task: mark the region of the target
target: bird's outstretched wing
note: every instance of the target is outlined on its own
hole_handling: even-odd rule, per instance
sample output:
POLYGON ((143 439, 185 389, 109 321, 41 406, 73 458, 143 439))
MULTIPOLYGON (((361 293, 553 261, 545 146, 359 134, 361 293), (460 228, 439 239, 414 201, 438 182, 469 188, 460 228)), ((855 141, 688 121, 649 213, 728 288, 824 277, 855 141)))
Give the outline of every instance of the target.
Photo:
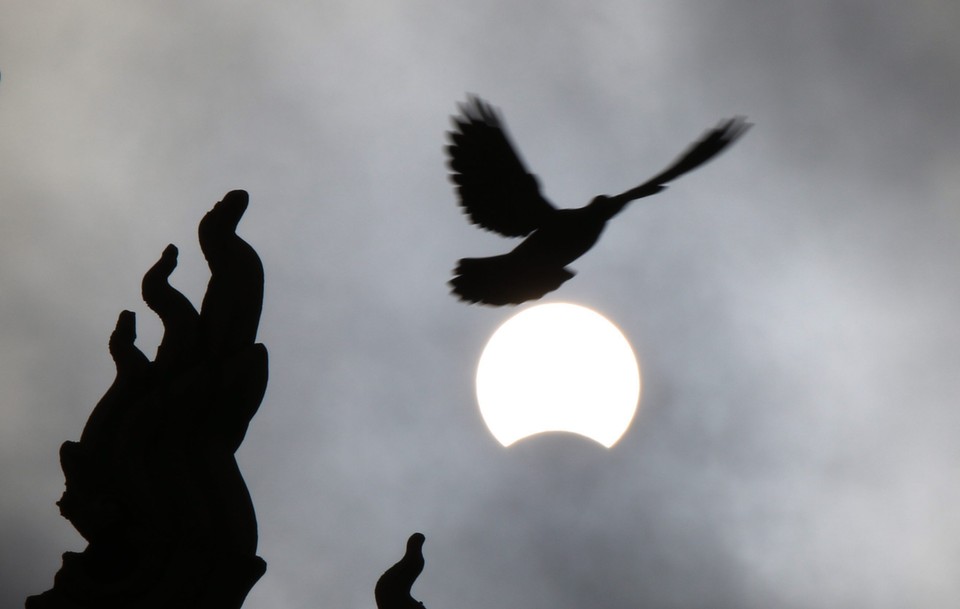
POLYGON ((669 166, 657 175, 638 186, 617 196, 617 198, 632 200, 653 194, 663 189, 667 183, 707 162, 724 150, 743 135, 753 124, 746 122, 745 117, 738 116, 720 122, 717 127, 706 132, 683 153, 669 166))
POLYGON ((540 226, 543 218, 556 210, 541 194, 536 177, 528 171, 511 143, 497 111, 487 103, 475 96, 470 96, 465 104, 460 105, 460 114, 453 118, 454 129, 448 133, 450 144, 446 147, 451 180, 455 183, 461 207, 473 223, 506 236, 517 237, 527 235, 540 226))

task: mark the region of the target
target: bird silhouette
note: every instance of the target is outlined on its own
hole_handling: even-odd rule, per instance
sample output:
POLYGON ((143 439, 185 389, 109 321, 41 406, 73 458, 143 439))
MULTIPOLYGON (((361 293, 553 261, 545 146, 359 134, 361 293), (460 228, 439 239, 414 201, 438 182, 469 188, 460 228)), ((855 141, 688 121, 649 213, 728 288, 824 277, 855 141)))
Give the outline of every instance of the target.
POLYGON ((655 194, 665 189, 667 183, 707 162, 742 136, 752 125, 742 117, 727 119, 707 131, 668 167, 642 184, 615 196, 597 196, 584 207, 572 209, 557 209, 541 193, 537 177, 528 171, 511 141, 498 111, 477 96, 469 96, 467 102, 459 105, 460 115, 453 117, 454 129, 448 133, 449 143, 446 149, 451 180, 455 184, 460 206, 473 224, 508 237, 527 237, 508 254, 482 258, 464 258, 459 260, 449 283, 454 294, 464 301, 498 306, 535 300, 558 288, 576 274, 566 266, 584 254, 595 244, 608 221, 632 201, 655 194))
POLYGON ((378 609, 424 609, 424 604, 411 596, 411 587, 424 569, 424 561, 422 549, 425 539, 424 535, 420 533, 413 533, 408 539, 404 556, 396 563, 384 572, 378 580, 375 586, 375 598, 378 609))

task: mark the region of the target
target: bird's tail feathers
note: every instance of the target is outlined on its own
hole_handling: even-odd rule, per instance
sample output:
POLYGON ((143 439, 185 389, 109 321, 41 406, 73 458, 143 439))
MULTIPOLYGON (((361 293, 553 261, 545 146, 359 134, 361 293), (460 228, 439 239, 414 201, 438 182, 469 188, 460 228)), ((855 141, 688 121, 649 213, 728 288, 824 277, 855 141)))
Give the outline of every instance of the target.
POLYGON ((467 258, 459 260, 454 272, 455 276, 449 282, 453 292, 462 300, 469 302, 499 306, 510 304, 520 304, 527 301, 538 299, 557 288, 575 275, 574 271, 563 267, 536 265, 517 260, 509 254, 484 258, 467 258))

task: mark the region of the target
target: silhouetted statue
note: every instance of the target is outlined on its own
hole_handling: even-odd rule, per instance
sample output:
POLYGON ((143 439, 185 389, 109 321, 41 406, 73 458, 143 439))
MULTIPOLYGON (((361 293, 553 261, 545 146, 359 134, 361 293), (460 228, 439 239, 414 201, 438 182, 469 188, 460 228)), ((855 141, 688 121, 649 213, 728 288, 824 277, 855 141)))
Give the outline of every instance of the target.
POLYGON ((423 569, 424 563, 422 548, 425 538, 422 533, 415 533, 409 537, 403 558, 387 570, 378 580, 375 587, 375 598, 378 609, 423 609, 425 605, 411 596, 411 588, 423 569))
POLYGON ((461 300, 492 305, 516 304, 540 298, 574 276, 575 272, 565 267, 590 249, 599 237, 607 222, 633 200, 652 195, 666 188, 667 183, 707 162, 739 138, 751 125, 741 117, 726 120, 707 132, 665 170, 638 186, 615 196, 597 196, 585 207, 574 209, 557 209, 541 195, 536 177, 528 171, 509 139, 503 122, 495 109, 476 96, 460 107, 460 116, 453 118, 455 129, 448 134, 451 143, 446 148, 453 181, 463 210, 474 224, 507 237, 528 237, 510 253, 486 258, 464 258, 459 261, 449 285, 461 300))
POLYGON ((267 351, 255 341, 263 295, 263 268, 255 251, 234 232, 249 200, 246 191, 231 191, 206 214, 199 226, 199 241, 212 273, 200 312, 167 281, 177 262, 177 250, 171 244, 142 280, 143 301, 162 319, 165 333, 152 363, 135 345, 135 314, 122 311, 108 346, 117 369, 115 381, 92 412, 78 442, 65 442, 59 452, 67 487, 58 504, 62 513, 89 543, 82 553, 66 552, 52 589, 26 600, 28 609, 154 609, 239 609, 249 591, 265 571, 266 563, 256 555, 257 525, 253 505, 234 456, 263 397, 267 381, 267 351))

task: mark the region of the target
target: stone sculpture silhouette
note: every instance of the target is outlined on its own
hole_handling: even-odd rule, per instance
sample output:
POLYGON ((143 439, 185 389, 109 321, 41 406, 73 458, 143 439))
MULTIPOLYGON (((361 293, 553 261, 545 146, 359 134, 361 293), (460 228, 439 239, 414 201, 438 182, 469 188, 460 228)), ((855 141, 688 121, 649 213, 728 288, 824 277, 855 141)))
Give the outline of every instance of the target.
POLYGON ((408 539, 405 553, 401 560, 388 569, 378 580, 375 587, 375 598, 378 609, 424 609, 423 603, 413 598, 411 594, 412 586, 424 568, 424 559, 422 553, 422 547, 426 537, 420 533, 414 533, 408 539))
POLYGON ((557 209, 541 195, 537 178, 528 171, 510 140, 503 122, 495 109, 478 97, 470 97, 465 105, 460 106, 460 116, 454 118, 454 130, 449 132, 448 163, 462 209, 473 224, 508 237, 528 237, 508 254, 483 258, 466 258, 459 260, 450 283, 454 294, 464 301, 494 305, 516 304, 540 298, 574 276, 575 271, 564 267, 588 251, 598 239, 607 222, 630 202, 665 190, 667 183, 707 162, 742 136, 751 125, 741 117, 726 120, 704 134, 666 169, 638 186, 615 196, 597 196, 588 205, 575 209, 557 209))
POLYGON ((27 609, 162 609, 238 609, 267 566, 257 554, 257 524, 252 502, 234 456, 263 397, 267 381, 267 350, 255 342, 263 295, 263 269, 257 253, 234 232, 249 202, 246 191, 231 191, 204 216, 199 226, 199 243, 212 273, 199 314, 186 297, 169 285, 168 278, 177 264, 177 249, 171 244, 142 280, 143 301, 161 318, 165 332, 152 362, 135 346, 135 314, 122 311, 108 345, 116 367, 116 379, 92 412, 78 442, 66 442, 61 446, 60 457, 67 487, 58 504, 61 512, 89 544, 82 553, 67 552, 51 590, 27 599, 27 609))

